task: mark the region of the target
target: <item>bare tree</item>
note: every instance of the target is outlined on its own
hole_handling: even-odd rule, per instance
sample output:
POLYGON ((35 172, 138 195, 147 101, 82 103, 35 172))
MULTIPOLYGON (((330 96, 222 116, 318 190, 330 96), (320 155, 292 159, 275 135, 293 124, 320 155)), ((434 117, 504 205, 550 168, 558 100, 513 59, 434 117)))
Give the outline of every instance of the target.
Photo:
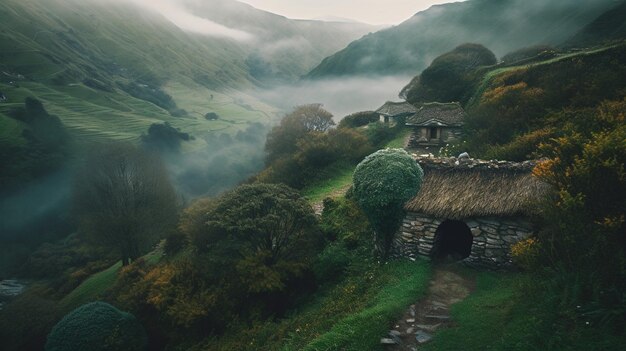
POLYGON ((177 202, 175 193, 163 164, 157 157, 127 143, 104 145, 90 154, 78 175, 74 185, 74 212, 81 232, 101 243, 118 249, 124 265, 136 259, 160 238, 174 227, 176 222, 177 202))

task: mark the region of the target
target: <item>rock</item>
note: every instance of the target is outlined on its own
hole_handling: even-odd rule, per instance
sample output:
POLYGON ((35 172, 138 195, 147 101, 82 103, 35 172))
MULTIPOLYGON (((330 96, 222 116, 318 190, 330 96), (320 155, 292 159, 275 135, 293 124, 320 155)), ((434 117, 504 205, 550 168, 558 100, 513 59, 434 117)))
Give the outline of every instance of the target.
POLYGON ((420 344, 422 344, 432 340, 432 335, 429 334, 421 330, 420 330, 416 332, 416 337, 415 335, 416 341, 420 344))
POLYGON ((406 319, 406 323, 415 323, 415 318, 408 318, 410 319, 406 319))
POLYGON ((398 337, 402 335, 400 331, 395 330, 391 330, 390 332, 389 330, 389 334, 390 336, 394 336, 398 337))
POLYGON ((439 320, 449 320, 450 318, 450 316, 444 315, 426 315, 425 318, 439 320))
POLYGON ((426 325, 420 324, 416 325, 417 328, 428 331, 432 332, 436 330, 440 325, 441 327, 441 323, 436 323, 438 324, 430 325, 426 325))
POLYGON ((394 345, 398 344, 394 339, 388 338, 381 338, 380 340, 380 344, 387 345, 394 345))
POLYGON ((466 152, 461 153, 458 157, 460 159, 469 159, 470 157, 470 155, 466 152))
POLYGON ((409 335, 411 334, 416 330, 412 327, 410 327, 406 329, 406 334, 410 334, 409 335))

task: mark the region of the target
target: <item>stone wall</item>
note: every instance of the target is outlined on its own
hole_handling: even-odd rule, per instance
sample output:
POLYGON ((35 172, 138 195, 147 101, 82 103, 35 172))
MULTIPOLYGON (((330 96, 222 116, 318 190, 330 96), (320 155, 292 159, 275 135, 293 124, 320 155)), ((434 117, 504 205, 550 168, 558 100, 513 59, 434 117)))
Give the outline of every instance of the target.
MULTIPOLYGON (((528 221, 522 218, 510 218, 481 217, 464 219, 463 221, 470 229, 473 236, 473 241, 470 256, 461 261, 472 266, 495 268, 510 268, 512 264, 510 254, 510 246, 515 243, 528 238, 532 233, 532 226, 528 221)), ((445 219, 433 218, 423 214, 415 213, 408 213, 404 220, 401 228, 394 239, 392 250, 392 256, 415 259, 419 256, 429 257, 434 243, 436 230, 445 219)))
POLYGON ((413 148, 417 148, 421 146, 428 145, 434 145, 443 146, 456 140, 459 140, 462 136, 462 129, 458 127, 436 127, 440 130, 439 138, 436 140, 431 140, 428 138, 429 132, 429 128, 423 127, 414 127, 412 132, 409 138, 409 147, 413 148))

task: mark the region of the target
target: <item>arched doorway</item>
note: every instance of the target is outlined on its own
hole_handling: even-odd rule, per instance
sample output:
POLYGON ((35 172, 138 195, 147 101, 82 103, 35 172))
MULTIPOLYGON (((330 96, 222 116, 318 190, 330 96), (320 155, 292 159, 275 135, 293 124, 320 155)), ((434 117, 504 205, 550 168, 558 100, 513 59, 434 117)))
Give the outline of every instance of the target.
POLYGON ((431 258, 436 261, 451 260, 458 261, 470 256, 473 240, 473 236, 470 229, 464 222, 456 220, 446 220, 440 224, 436 231, 433 247, 430 254, 431 258))

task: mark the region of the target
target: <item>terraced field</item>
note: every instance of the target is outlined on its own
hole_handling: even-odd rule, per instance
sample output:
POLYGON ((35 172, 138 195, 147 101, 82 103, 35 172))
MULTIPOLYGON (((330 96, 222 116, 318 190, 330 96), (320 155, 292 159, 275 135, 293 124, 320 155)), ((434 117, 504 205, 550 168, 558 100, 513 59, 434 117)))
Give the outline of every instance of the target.
POLYGON ((175 82, 168 84, 164 90, 173 96, 179 107, 188 111, 190 115, 183 117, 173 117, 165 110, 149 102, 135 98, 120 92, 113 93, 94 90, 81 84, 75 84, 59 87, 28 81, 21 81, 18 87, 6 84, 0 84, 0 88, 8 97, 8 101, 0 104, 0 140, 18 142, 21 131, 20 123, 6 116, 11 109, 20 106, 28 95, 41 99, 48 112, 58 116, 74 138, 80 144, 116 140, 135 141, 154 123, 167 122, 185 132, 194 133, 218 132, 231 134, 245 128, 251 122, 271 123, 279 111, 247 95, 235 91, 224 93, 215 92, 193 83, 184 84, 175 82), (221 118, 215 121, 208 121, 203 117, 208 112, 216 112, 221 118))

